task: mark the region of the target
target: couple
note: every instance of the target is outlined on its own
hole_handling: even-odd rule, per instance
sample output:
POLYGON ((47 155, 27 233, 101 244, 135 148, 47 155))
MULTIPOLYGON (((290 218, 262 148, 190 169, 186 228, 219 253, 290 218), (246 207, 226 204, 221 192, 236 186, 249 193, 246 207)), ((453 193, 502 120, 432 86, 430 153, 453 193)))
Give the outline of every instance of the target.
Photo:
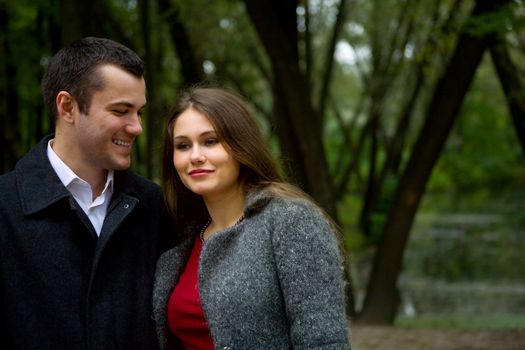
POLYGON ((220 349, 350 349, 348 327, 344 312, 342 265, 337 243, 330 221, 301 191, 283 181, 259 130, 242 101, 234 94, 215 88, 194 88, 182 94, 169 118, 165 134, 163 157, 163 189, 129 171, 133 141, 142 132, 141 113, 146 103, 142 60, 129 48, 107 39, 84 38, 60 50, 49 63, 42 84, 45 101, 55 119, 55 134, 45 138, 16 164, 15 170, 0 177, 0 341, 4 349, 220 349))

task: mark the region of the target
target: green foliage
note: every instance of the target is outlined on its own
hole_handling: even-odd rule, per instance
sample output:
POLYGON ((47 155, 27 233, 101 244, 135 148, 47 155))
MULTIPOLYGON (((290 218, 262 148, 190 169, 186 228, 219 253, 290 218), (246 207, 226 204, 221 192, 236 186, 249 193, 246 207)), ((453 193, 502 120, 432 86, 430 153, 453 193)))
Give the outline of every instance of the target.
POLYGON ((479 15, 469 19, 466 26, 466 30, 472 35, 481 37, 488 34, 500 34, 506 32, 514 16, 514 12, 510 6, 502 6, 497 10, 492 12, 479 15))
POLYGON ((448 281, 520 281, 525 273, 525 241, 522 234, 522 228, 525 221, 525 215, 522 209, 524 186, 518 192, 497 192, 489 190, 481 190, 468 195, 462 193, 460 197, 444 193, 427 195, 422 204, 405 257, 405 274, 411 278, 432 278, 448 281))
POLYGON ((355 195, 346 195, 339 203, 338 207, 340 223, 342 230, 345 248, 350 252, 357 252, 363 249, 368 243, 366 238, 358 229, 356 220, 359 209, 362 205, 362 201, 360 197, 355 195))
POLYGON ((511 120, 505 107, 505 101, 498 82, 494 78, 495 74, 488 55, 479 70, 464 104, 458 121, 450 136, 445 149, 438 163, 428 186, 430 192, 443 191, 454 191, 459 192, 470 191, 487 187, 514 187, 522 181, 521 175, 525 169, 523 161, 523 151, 519 146, 511 120))
MULTIPOLYGON (((47 12, 54 10, 54 6, 48 6, 48 10, 34 4, 34 2, 24 1, 17 2, 13 1, 6 1, 4 5, 9 20, 4 24, 6 29, 3 35, 8 52, 7 56, 3 57, 2 65, 5 64, 8 70, 11 69, 16 85, 11 81, 5 81, 9 90, 16 90, 17 99, 15 108, 18 108, 18 116, 9 116, 18 121, 19 125, 14 125, 16 135, 19 135, 18 146, 23 150, 27 149, 35 143, 35 134, 38 138, 37 130, 41 128, 46 132, 50 129, 50 124, 46 117, 43 121, 35 120, 35 114, 48 112, 42 107, 42 96, 40 90, 40 78, 43 72, 43 67, 49 55, 48 43, 43 41, 44 32, 50 29, 51 15, 47 12), (43 123, 39 126, 37 122, 43 123)), ((7 112, 1 111, 2 114, 7 112)))

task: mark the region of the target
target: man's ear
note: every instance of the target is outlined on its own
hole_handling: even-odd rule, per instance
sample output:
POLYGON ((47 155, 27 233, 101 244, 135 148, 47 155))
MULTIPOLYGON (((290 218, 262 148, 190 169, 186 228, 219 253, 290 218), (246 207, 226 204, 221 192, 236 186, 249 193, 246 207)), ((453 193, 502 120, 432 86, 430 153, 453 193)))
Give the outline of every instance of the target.
POLYGON ((78 112, 78 105, 76 101, 72 95, 66 91, 61 91, 57 94, 56 101, 57 108, 58 114, 57 118, 66 122, 66 123, 73 124, 75 121, 75 117, 78 112))

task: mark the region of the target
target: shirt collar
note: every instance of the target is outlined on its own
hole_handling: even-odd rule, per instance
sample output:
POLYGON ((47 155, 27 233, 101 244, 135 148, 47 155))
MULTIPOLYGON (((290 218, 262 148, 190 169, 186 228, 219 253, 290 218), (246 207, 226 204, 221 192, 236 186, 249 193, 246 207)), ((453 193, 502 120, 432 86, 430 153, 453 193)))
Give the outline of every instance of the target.
MULTIPOLYGON (((60 158, 54 151, 52 148, 52 146, 54 139, 49 139, 47 147, 47 155, 51 164, 57 175, 66 188, 75 180, 85 181, 73 172, 60 158)), ((108 187, 113 193, 114 174, 114 170, 109 170, 108 173, 104 189, 104 192, 108 187)))
POLYGON ((105 190, 109 187, 110 191, 111 189, 111 193, 113 192, 114 176, 114 170, 109 170, 108 173, 106 182, 104 190, 105 190))

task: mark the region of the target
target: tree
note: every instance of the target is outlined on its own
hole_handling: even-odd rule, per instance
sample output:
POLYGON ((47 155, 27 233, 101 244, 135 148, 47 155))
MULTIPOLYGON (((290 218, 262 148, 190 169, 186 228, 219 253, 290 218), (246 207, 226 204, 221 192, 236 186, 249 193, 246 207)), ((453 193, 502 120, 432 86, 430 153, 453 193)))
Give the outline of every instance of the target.
MULTIPOLYGON (((370 161, 364 194, 364 202, 361 210, 359 223, 364 234, 374 241, 380 228, 374 225, 374 217, 384 213, 380 206, 386 207, 381 197, 387 197, 384 187, 388 177, 399 178, 402 165, 402 154, 407 144, 410 127, 414 122, 416 103, 423 91, 424 86, 433 84, 432 78, 427 76, 427 72, 442 66, 441 60, 435 58, 435 50, 447 40, 447 32, 452 28, 460 12, 460 2, 456 1, 451 4, 448 14, 443 20, 440 15, 443 10, 443 1, 418 2, 408 1, 399 7, 396 16, 392 16, 390 26, 375 22, 385 22, 382 18, 374 20, 371 32, 372 53, 370 73, 366 74, 368 103, 367 122, 362 134, 358 152, 362 152, 365 137, 370 138, 369 154, 370 161), (397 112, 399 114, 392 136, 387 136, 388 120, 389 108, 396 96, 395 90, 401 80, 405 86, 405 92, 399 97, 402 101, 397 112), (407 64, 408 57, 397 54, 412 49, 419 53, 407 64), (382 164, 378 159, 383 153, 385 158, 382 164), (391 27, 398 28, 393 31, 388 29, 391 27), (379 31, 382 26, 387 28, 379 31), (420 20, 427 17, 427 21, 420 20), (428 22, 423 24, 417 22, 428 22)), ((386 3, 374 2, 374 13, 382 13, 389 10, 386 3)), ((442 56, 447 56, 448 52, 442 56)))
POLYGON ((504 35, 500 34, 490 48, 490 53, 502 87, 505 94, 507 103, 517 135, 525 156, 525 84, 523 75, 521 71, 512 60, 509 50, 509 46, 504 35))
POLYGON ((2 151, 0 157, 0 173, 3 173, 13 161, 12 157, 20 156, 16 141, 19 137, 18 133, 19 131, 16 125, 16 117, 18 113, 18 95, 15 89, 9 87, 16 86, 15 81, 16 68, 11 49, 11 44, 8 40, 8 30, 7 26, 8 22, 7 7, 5 2, 0 2, 0 68, 1 72, 0 85, 0 95, 6 97, 0 106, 1 110, 1 114, 5 116, 2 121, 0 144, 2 151))
MULTIPOLYGON (((401 178, 389 212, 387 221, 375 255, 372 271, 363 308, 359 316, 360 321, 370 323, 392 323, 396 315, 399 298, 396 285, 402 266, 403 253, 406 245, 413 220, 432 170, 444 145, 451 128, 457 117, 464 97, 485 50, 489 45, 492 31, 478 36, 473 35, 466 27, 459 37, 453 54, 437 86, 428 108, 424 124, 413 149, 412 153, 401 178)), ((507 1, 478 0, 472 12, 472 18, 494 12, 507 1)))
POLYGON ((178 55, 180 63, 180 72, 182 77, 183 85, 187 86, 204 81, 204 74, 201 60, 197 59, 197 53, 191 40, 185 25, 182 21, 180 11, 177 5, 173 5, 167 0, 157 0, 160 14, 164 19, 169 28, 170 37, 178 55))
POLYGON ((263 0, 245 1, 246 8, 262 43, 271 61, 272 70, 274 99, 278 131, 285 156, 297 163, 294 169, 295 174, 303 174, 301 186, 308 192, 323 206, 332 217, 336 218, 335 197, 324 149, 321 120, 314 108, 307 78, 300 66, 298 44, 297 19, 296 11, 298 2, 294 1, 283 2, 276 0, 267 1, 263 0))

